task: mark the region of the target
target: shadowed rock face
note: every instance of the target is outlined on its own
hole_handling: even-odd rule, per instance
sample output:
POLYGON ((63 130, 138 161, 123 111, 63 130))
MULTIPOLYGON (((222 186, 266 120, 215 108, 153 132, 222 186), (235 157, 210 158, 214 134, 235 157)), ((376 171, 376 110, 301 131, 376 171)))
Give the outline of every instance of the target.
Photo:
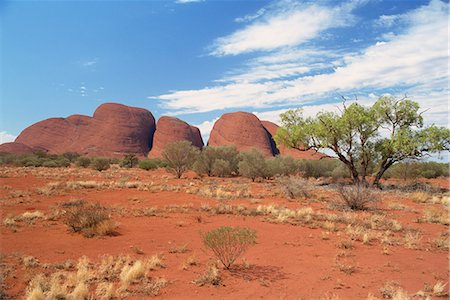
MULTIPOLYGON (((280 146, 276 146, 278 151, 280 155, 287 156, 291 156, 296 159, 309 159, 316 160, 321 158, 326 156, 318 152, 316 152, 312 150, 305 151, 301 151, 296 149, 288 148, 283 145, 278 145, 280 146)), ((272 141, 274 145, 276 145, 275 140, 274 142, 273 137, 276 133, 279 126, 269 121, 261 121, 262 124, 268 132, 272 141)))
POLYGON ((140 156, 145 156, 151 147, 153 136, 155 129, 155 121, 153 116, 149 110, 112 103, 106 103, 99 106, 96 110, 93 117, 79 115, 75 115, 65 118, 52 118, 41 121, 32 125, 27 128, 17 137, 16 142, 21 143, 37 150, 42 150, 52 153, 77 152, 83 155, 90 156, 97 156, 120 157, 127 153, 134 153, 140 156))
POLYGON ((0 145, 0 153, 4 152, 19 155, 26 154, 30 154, 34 152, 33 149, 23 144, 15 142, 7 142, 9 143, 4 143, 0 145))
POLYGON ((156 127, 156 131, 154 136, 152 149, 149 153, 148 157, 154 158, 157 157, 161 157, 162 152, 168 143, 169 144, 178 141, 186 140, 191 142, 196 147, 202 148, 204 144, 199 130, 197 127, 191 126, 187 123, 179 119, 174 117, 162 116, 158 121, 156 127))
POLYGON ((238 151, 243 151, 248 150, 254 147, 260 150, 265 156, 271 156, 276 153, 276 149, 273 148, 269 134, 260 121, 254 114, 243 112, 236 112, 222 115, 220 119, 216 121, 211 132, 208 144, 210 146, 216 146, 235 145, 238 151))

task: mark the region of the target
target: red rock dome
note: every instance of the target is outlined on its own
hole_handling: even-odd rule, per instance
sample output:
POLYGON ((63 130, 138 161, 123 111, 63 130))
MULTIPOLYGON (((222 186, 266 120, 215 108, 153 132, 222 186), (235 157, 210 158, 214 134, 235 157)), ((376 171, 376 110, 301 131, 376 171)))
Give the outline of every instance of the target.
POLYGON ((0 153, 10 153, 18 155, 26 154, 30 154, 34 152, 33 149, 23 144, 15 142, 7 142, 9 143, 4 143, 0 145, 0 153))
POLYGON ((41 121, 30 126, 21 132, 15 141, 35 149, 48 151, 50 153, 60 154, 66 152, 77 152, 83 155, 95 156, 121 157, 127 153, 134 153, 140 156, 145 156, 150 149, 155 129, 155 121, 153 116, 150 111, 141 108, 131 107, 114 103, 106 103, 99 106, 92 117, 80 115, 73 115, 67 118, 52 118, 41 121))
POLYGON ((199 130, 197 127, 192 126, 185 122, 175 117, 161 116, 156 125, 156 130, 154 135, 153 144, 152 148, 148 156, 153 158, 156 157, 160 157, 162 152, 166 145, 178 141, 185 140, 190 141, 193 145, 197 147, 202 148, 204 144, 199 130))
POLYGON ((243 112, 236 112, 232 113, 227 113, 221 116, 215 123, 211 132, 208 144, 210 146, 214 146, 235 145, 238 151, 243 151, 248 150, 254 147, 260 150, 264 155, 269 156, 274 155, 274 151, 269 134, 260 121, 254 114, 243 112))

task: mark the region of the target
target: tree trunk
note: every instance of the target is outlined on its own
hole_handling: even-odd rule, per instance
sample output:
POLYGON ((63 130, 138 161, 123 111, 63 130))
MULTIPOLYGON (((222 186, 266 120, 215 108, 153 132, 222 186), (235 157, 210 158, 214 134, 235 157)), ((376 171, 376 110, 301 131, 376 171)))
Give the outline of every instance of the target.
POLYGON ((378 187, 376 188, 381 188, 380 183, 380 181, 382 177, 386 170, 394 164, 394 162, 392 161, 388 161, 390 162, 385 163, 380 169, 377 173, 375 178, 373 182, 373 186, 378 187))

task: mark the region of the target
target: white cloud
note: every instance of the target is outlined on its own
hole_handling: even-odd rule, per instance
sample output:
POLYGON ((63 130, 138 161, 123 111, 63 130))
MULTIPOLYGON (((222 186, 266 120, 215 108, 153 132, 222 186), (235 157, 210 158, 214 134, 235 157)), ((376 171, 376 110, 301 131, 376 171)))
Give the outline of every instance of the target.
POLYGON ((235 22, 240 23, 245 22, 249 22, 262 16, 266 11, 266 9, 264 8, 261 9, 256 12, 257 13, 247 15, 243 17, 239 17, 235 19, 235 22))
POLYGON ((213 45, 212 55, 220 56, 227 55, 235 55, 248 52, 274 50, 282 47, 299 45, 315 37, 320 33, 330 28, 349 25, 353 18, 350 12, 351 7, 347 6, 331 7, 315 5, 316 4, 305 5, 301 5, 295 2, 282 1, 274 11, 262 20, 253 23, 227 36, 218 38, 213 45))
POLYGON ((443 112, 447 112, 448 76, 448 50, 449 46, 448 25, 448 12, 449 4, 435 0, 424 6, 403 15, 408 26, 399 34, 392 34, 358 53, 335 53, 336 57, 331 55, 324 60, 320 60, 320 55, 315 58, 305 54, 305 50, 285 49, 251 60, 244 68, 217 81, 218 85, 197 90, 176 91, 157 97, 165 107, 178 113, 203 112, 231 108, 242 108, 246 107, 265 108, 275 107, 279 105, 299 106, 340 94, 366 93, 369 89, 375 92, 388 90, 394 94, 406 92, 425 108, 433 108, 424 115, 432 118, 431 122, 438 121, 442 126, 446 118, 443 112), (322 71, 313 75, 303 76, 303 67, 315 68, 322 71), (328 66, 328 70, 320 70, 328 66), (286 76, 296 77, 286 79, 286 76))
POLYGON ((205 121, 199 124, 193 125, 197 127, 198 127, 201 133, 203 140, 206 146, 210 133, 214 125, 214 123, 220 118, 216 118, 214 119, 209 121, 205 121))
POLYGON ((13 142, 16 138, 18 136, 15 136, 6 132, 7 131, 0 131, 0 144, 6 143, 9 142, 13 142))
POLYGON ((86 67, 91 67, 98 63, 98 58, 93 58, 95 59, 91 59, 89 60, 83 61, 79 64, 81 64, 81 66, 86 67))

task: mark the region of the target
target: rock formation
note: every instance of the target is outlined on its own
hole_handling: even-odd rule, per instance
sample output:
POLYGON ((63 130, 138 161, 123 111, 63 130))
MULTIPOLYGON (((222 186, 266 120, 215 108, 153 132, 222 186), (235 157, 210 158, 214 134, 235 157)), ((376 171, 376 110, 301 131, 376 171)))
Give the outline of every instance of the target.
POLYGON ((18 155, 29 154, 30 154, 34 152, 33 149, 21 143, 13 142, 7 142, 9 143, 4 143, 0 145, 0 153, 4 152, 5 153, 10 153, 18 155))
MULTIPOLYGON (((313 150, 301 151, 296 149, 288 148, 283 145, 279 145, 275 147, 277 147, 280 155, 287 156, 291 156, 296 159, 307 159, 316 160, 326 156, 321 153, 317 152, 313 150)), ((269 133, 270 134, 270 138, 273 142, 275 144, 273 137, 276 133, 279 126, 269 121, 261 121, 262 124, 269 133)))
POLYGON ((238 151, 243 151, 248 150, 254 147, 260 150, 264 155, 269 156, 276 154, 276 149, 274 149, 271 140, 270 135, 261 123, 259 119, 253 114, 245 112, 236 112, 232 113, 227 113, 223 115, 216 121, 210 134, 210 137, 208 143, 209 146, 214 146, 235 145, 238 151))
POLYGON ((32 125, 27 128, 17 137, 16 142, 21 143, 34 149, 46 151, 50 153, 60 154, 66 152, 77 152, 83 155, 90 156, 97 156, 120 157, 127 153, 134 153, 140 156, 145 156, 151 147, 153 136, 155 129, 155 121, 153 115, 147 110, 141 108, 131 107, 114 103, 106 103, 99 106, 92 117, 79 115, 75 115, 65 118, 52 118, 41 121, 32 125))
POLYGON ((161 116, 156 125, 156 130, 154 135, 153 144, 152 148, 148 156, 151 158, 160 157, 162 152, 167 144, 178 141, 186 140, 191 142, 196 147, 202 148, 204 144, 199 130, 197 127, 191 126, 187 123, 175 117, 161 116))

